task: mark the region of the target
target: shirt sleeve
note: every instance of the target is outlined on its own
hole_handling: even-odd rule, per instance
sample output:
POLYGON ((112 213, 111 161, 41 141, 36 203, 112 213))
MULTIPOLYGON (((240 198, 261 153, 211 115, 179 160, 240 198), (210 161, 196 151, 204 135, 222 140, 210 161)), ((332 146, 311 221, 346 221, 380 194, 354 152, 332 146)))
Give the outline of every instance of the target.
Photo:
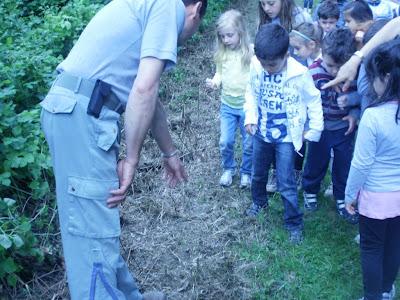
POLYGON ((177 56, 177 46, 178 36, 183 26, 184 20, 184 5, 178 1, 174 1, 165 0, 161 1, 154 1, 147 14, 145 22, 143 24, 144 27, 142 41, 140 58, 149 57, 154 57, 163 60, 168 60, 167 64, 176 64, 177 56))
POLYGON ((312 141, 319 141, 322 132, 324 128, 321 95, 320 91, 315 87, 314 82, 311 75, 308 70, 303 76, 303 81, 302 79, 303 87, 303 98, 306 103, 307 107, 307 115, 309 120, 308 124, 309 130, 305 134, 305 139, 312 141))
POLYGON ((371 167, 375 161, 376 149, 376 130, 372 117, 371 111, 367 109, 360 123, 357 136, 354 153, 349 174, 347 181, 345 193, 345 199, 346 203, 351 203, 356 200, 359 192, 367 178, 371 167))

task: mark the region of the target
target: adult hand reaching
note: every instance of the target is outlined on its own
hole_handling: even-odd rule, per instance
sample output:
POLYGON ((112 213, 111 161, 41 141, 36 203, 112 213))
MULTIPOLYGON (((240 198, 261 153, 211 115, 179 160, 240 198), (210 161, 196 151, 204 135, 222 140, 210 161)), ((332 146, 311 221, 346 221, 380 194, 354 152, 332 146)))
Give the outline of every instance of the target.
POLYGON ((178 156, 174 155, 174 156, 168 158, 164 158, 164 174, 163 178, 166 180, 169 187, 173 188, 179 183, 186 182, 188 178, 187 174, 183 165, 181 161, 178 156))
POLYGON ((345 92, 347 91, 352 81, 356 78, 358 69, 361 63, 361 59, 357 56, 353 55, 339 70, 337 76, 332 80, 322 86, 322 89, 325 89, 339 85, 339 84, 344 83, 343 88, 342 86, 342 91, 345 92))

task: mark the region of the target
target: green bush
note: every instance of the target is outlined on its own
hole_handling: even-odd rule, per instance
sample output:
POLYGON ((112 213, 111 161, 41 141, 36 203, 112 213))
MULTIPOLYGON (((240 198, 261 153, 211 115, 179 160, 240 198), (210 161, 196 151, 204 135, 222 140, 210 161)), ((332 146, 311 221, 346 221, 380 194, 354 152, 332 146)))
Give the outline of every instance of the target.
POLYGON ((49 214, 49 208, 54 208, 53 183, 47 146, 40 128, 40 109, 38 104, 46 93, 50 84, 54 78, 54 69, 68 52, 84 27, 97 10, 102 7, 99 1, 80 0, 68 1, 38 0, 34 1, 16 0, 5 0, 0 2, 0 13, 3 17, 0 23, 0 51, 2 55, 0 59, 0 129, 2 140, 0 147, 0 292, 7 286, 15 286, 20 278, 29 278, 33 271, 31 266, 41 262, 44 255, 39 244, 47 248, 47 240, 38 239, 36 233, 48 232, 55 229, 49 214))

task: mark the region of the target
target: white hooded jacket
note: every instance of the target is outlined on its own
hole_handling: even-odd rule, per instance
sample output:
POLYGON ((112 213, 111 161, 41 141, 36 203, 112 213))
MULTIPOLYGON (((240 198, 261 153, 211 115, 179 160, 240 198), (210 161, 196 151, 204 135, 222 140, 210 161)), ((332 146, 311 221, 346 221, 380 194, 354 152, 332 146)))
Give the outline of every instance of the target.
MULTIPOLYGON (((323 119, 323 115, 320 92, 314 85, 313 80, 306 67, 301 64, 290 56, 287 61, 287 68, 286 73, 287 75, 283 84, 283 100, 286 106, 286 111, 288 123, 288 130, 291 136, 294 147, 297 152, 301 149, 303 142, 303 135, 306 140, 311 141, 318 142, 324 128, 323 119), (305 131, 306 120, 308 127, 305 131)), ((250 66, 250 81, 246 89, 244 109, 245 115, 245 125, 252 124, 259 124, 259 118, 265 118, 267 117, 258 115, 261 98, 259 93, 262 86, 265 72, 256 56, 253 56, 250 66)), ((265 138, 263 130, 256 130, 265 138)))

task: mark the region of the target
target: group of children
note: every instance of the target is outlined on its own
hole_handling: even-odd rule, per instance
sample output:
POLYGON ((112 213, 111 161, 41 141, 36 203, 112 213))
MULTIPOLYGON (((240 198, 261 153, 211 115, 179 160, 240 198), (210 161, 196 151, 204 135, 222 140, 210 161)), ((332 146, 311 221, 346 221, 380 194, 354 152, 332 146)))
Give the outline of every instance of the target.
POLYGON ((242 14, 236 10, 230 10, 221 15, 217 24, 216 72, 213 78, 205 80, 207 87, 214 89, 222 87, 220 117, 221 126, 220 147, 223 171, 220 181, 221 186, 229 187, 236 172, 236 163, 234 153, 236 131, 239 127, 242 138, 242 161, 240 171, 240 187, 250 187, 253 202, 245 214, 256 218, 268 205, 267 183, 269 177, 276 176, 277 188, 284 203, 284 223, 289 235, 289 240, 295 244, 301 242, 303 234, 303 213, 298 204, 298 186, 304 190, 304 210, 314 211, 318 208, 317 197, 323 180, 330 167, 333 192, 338 214, 350 223, 358 223, 359 217, 355 201, 362 199, 360 206, 360 228, 365 299, 393 299, 394 293, 392 286, 400 264, 400 148, 400 127, 398 123, 400 103, 400 41, 394 41, 377 48, 368 58, 366 64, 361 66, 357 80, 353 81, 344 92, 337 88, 324 88, 325 84, 335 78, 341 66, 353 56, 364 58, 359 49, 399 11, 393 2, 391 13, 379 18, 378 13, 388 0, 366 2, 361 0, 344 3, 327 0, 319 4, 316 10, 317 22, 313 21, 309 14, 297 6, 293 0, 259 0, 260 22, 253 46, 250 41, 242 14), (387 252, 378 253, 385 263, 370 260, 378 254, 365 250, 379 227, 379 234, 389 237, 387 252), (380 282, 371 282, 375 273, 383 274, 380 282), (357 124, 361 117, 359 133, 355 143, 357 124), (383 225, 374 223, 375 219, 388 221, 383 225), (342 15, 346 27, 339 24, 342 15))

